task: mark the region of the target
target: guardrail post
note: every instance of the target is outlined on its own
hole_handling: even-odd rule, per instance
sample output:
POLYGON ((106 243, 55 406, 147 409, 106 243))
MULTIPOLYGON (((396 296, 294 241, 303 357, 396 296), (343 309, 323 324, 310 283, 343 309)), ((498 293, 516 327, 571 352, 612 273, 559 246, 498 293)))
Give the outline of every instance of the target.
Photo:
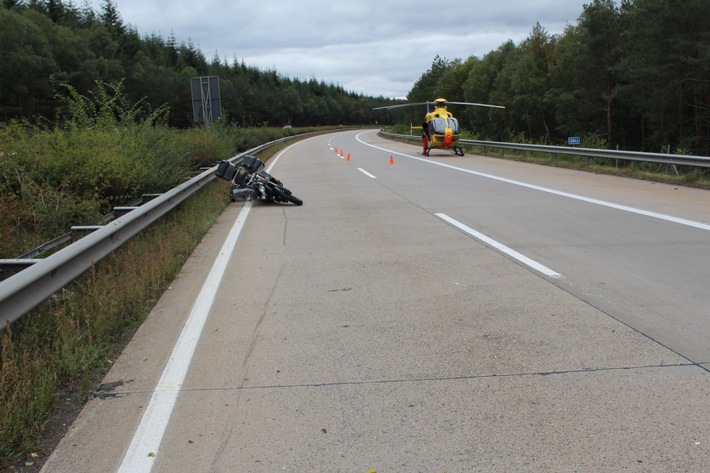
POLYGON ((115 207, 113 208, 113 212, 116 218, 119 218, 127 213, 136 209, 140 207, 137 206, 125 206, 121 207, 115 207))

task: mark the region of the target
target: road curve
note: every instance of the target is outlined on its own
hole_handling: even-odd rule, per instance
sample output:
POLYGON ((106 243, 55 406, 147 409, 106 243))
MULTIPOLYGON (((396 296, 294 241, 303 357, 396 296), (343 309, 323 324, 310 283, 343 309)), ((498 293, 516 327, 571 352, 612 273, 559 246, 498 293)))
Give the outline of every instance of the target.
POLYGON ((462 158, 435 151, 423 160, 415 146, 381 140, 374 132, 348 131, 304 140, 282 152, 272 171, 305 205, 231 205, 197 249, 45 465, 43 472, 113 472, 134 464, 136 472, 261 472, 284 471, 360 472, 583 471, 710 471, 710 365, 706 282, 708 273, 710 196, 707 192, 468 155, 462 158))

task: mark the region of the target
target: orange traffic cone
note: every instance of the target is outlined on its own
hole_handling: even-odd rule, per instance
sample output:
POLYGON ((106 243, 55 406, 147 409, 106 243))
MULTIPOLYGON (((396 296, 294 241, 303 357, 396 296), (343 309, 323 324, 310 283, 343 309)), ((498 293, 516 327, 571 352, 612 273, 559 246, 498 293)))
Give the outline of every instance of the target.
POLYGON ((343 158, 344 156, 344 154, 342 150, 340 152, 340 157, 343 158))
POLYGON ((390 157, 390 161, 389 163, 390 165, 394 165, 395 164, 392 154, 390 157))
POLYGON ((338 154, 338 150, 336 146, 335 148, 335 154, 337 155, 338 154))
POLYGON ((349 152, 346 158, 346 161, 350 161, 350 154, 349 152))

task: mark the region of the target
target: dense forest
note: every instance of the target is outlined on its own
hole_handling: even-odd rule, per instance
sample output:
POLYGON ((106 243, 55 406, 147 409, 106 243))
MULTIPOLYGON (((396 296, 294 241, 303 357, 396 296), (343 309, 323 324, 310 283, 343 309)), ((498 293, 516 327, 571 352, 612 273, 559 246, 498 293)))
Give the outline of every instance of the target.
MULTIPOLYGON (((623 149, 709 155, 710 151, 710 3, 706 0, 593 0, 584 7, 576 23, 557 36, 549 34, 540 24, 534 25, 528 38, 516 45, 510 40, 481 58, 448 59, 437 56, 429 69, 420 76, 407 96, 410 101, 424 101, 444 97, 450 100, 504 104, 507 110, 470 109, 454 110, 462 125, 476 139, 564 144, 568 136, 582 136, 584 143, 623 149)), ((210 61, 189 42, 180 42, 173 35, 166 39, 153 35, 141 36, 135 29, 124 24, 114 0, 104 0, 99 11, 56 0, 3 0, 0 17, 0 121, 19 118, 55 120, 58 107, 56 96, 59 85, 68 85, 82 95, 91 92, 98 82, 122 84, 127 95, 135 100, 145 98, 153 108, 169 107, 169 125, 181 128, 193 125, 189 81, 192 76, 219 76, 224 119, 238 126, 300 126, 405 122, 420 122, 422 112, 372 112, 372 106, 393 103, 392 99, 367 97, 312 78, 306 81, 284 77, 274 70, 263 70, 215 57, 210 61)))
POLYGON ((181 128, 191 126, 193 117, 190 78, 204 76, 219 76, 223 118, 240 126, 306 126, 373 123, 378 115, 371 108, 387 99, 375 100, 345 90, 339 85, 327 84, 314 78, 305 81, 283 77, 274 70, 263 71, 235 60, 230 63, 216 56, 210 61, 189 41, 180 41, 171 34, 166 40, 154 34, 141 37, 136 29, 123 23, 116 4, 113 0, 104 0, 99 11, 95 11, 85 2, 82 7, 76 7, 71 1, 53 0, 3 0, 0 14, 0 122, 15 118, 36 119, 40 117, 54 120, 59 104, 56 97, 61 87, 67 85, 83 95, 95 90, 97 82, 110 83, 121 82, 127 95, 135 101, 145 97, 153 108, 169 107, 169 125, 181 128))

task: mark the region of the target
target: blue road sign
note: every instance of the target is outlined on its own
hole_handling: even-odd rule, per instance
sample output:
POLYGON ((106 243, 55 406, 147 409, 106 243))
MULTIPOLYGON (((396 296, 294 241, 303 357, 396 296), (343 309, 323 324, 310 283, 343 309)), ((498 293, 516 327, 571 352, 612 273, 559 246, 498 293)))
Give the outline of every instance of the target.
POLYGON ((573 146, 578 145, 582 142, 581 141, 580 137, 569 137, 568 140, 568 145, 573 146))

